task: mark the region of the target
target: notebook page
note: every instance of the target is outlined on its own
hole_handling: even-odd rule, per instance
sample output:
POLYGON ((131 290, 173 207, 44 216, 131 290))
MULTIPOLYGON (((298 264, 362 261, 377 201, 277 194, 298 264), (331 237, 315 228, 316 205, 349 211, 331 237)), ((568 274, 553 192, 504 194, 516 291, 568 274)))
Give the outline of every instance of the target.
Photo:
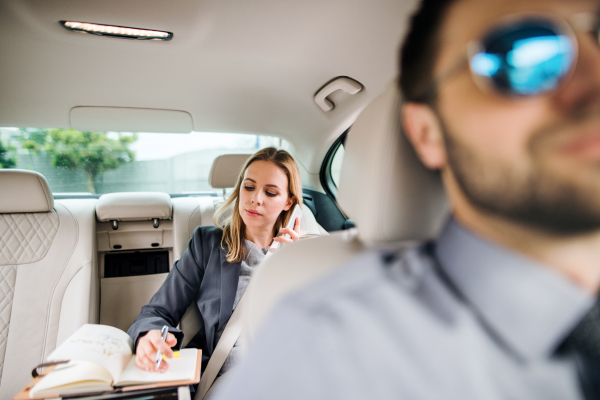
POLYGON ((48 358, 48 360, 78 360, 95 362, 105 368, 111 376, 115 383, 127 364, 132 357, 132 340, 126 333, 116 328, 104 325, 86 324, 79 329, 54 351, 48 358))
POLYGON ((84 385, 89 389, 104 390, 111 390, 111 384, 112 378, 106 369, 94 363, 83 361, 78 361, 66 368, 55 369, 53 372, 45 376, 30 390, 30 394, 34 396, 39 394, 60 392, 62 394, 77 391, 81 392, 84 385), (73 389, 69 388, 73 385, 73 389))
POLYGON ((172 358, 166 360, 169 365, 169 370, 163 373, 152 371, 145 371, 135 366, 135 357, 132 357, 130 361, 118 380, 114 386, 123 386, 142 383, 152 383, 194 379, 196 370, 196 366, 198 350, 191 348, 189 349, 183 349, 179 351, 181 356, 180 358, 172 358))

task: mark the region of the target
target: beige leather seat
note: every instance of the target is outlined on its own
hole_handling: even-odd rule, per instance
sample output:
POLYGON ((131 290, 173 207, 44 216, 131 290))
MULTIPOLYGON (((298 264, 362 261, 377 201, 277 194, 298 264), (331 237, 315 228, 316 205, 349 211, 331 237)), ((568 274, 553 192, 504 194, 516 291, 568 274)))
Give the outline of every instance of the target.
POLYGON ((145 266, 147 261, 142 258, 144 254, 148 255, 153 251, 167 251, 173 248, 172 198, 166 193, 158 192, 121 192, 101 195, 96 205, 97 233, 101 273, 100 287, 101 291, 100 314, 100 323, 116 327, 122 330, 127 331, 144 306, 159 289, 167 275, 168 267, 169 262, 162 266, 152 274, 137 276, 107 276, 107 256, 117 257, 120 253, 111 253, 116 249, 130 254, 134 251, 139 252, 139 258, 145 266))
POLYGON ((63 341, 84 323, 98 323, 98 278, 93 246, 94 240, 94 200, 63 201, 55 203, 47 182, 43 176, 36 172, 20 170, 0 170, 0 389, 0 399, 10 399, 26 386, 31 379, 31 369, 40 363, 63 341))
POLYGON ((168 261, 169 271, 175 261, 179 259, 186 248, 195 228, 201 225, 212 225, 216 198, 211 196, 171 198, 167 193, 157 192, 122 192, 102 195, 96 205, 98 251, 101 271, 101 284, 100 323, 116 327, 126 332, 139 314, 142 307, 147 304, 163 283, 169 273, 156 271, 150 274, 126 276, 107 276, 106 259, 107 255, 114 257, 120 255, 113 250, 121 251, 124 257, 134 252, 139 252, 139 261, 145 254, 168 251, 168 261))
POLYGON ((401 131, 399 120, 400 101, 396 82, 392 82, 386 91, 372 102, 361 114, 351 129, 346 143, 338 199, 339 204, 346 214, 356 222, 357 230, 335 233, 328 237, 323 237, 286 247, 265 261, 256 272, 248 289, 250 295, 244 330, 247 340, 251 340, 266 316, 283 296, 325 275, 366 249, 384 247, 398 248, 411 241, 423 240, 436 235, 448 213, 448 207, 441 182, 436 174, 424 168, 416 156, 409 142, 401 131))

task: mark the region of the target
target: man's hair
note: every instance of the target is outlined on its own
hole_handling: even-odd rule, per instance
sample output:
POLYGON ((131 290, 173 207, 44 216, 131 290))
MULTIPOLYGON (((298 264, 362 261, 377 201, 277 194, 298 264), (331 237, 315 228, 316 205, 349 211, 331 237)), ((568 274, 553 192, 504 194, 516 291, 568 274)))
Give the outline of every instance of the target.
POLYGON ((424 103, 428 102, 427 91, 433 79, 433 68, 439 52, 439 32, 445 15, 448 9, 456 0, 422 0, 419 8, 411 18, 409 29, 400 52, 400 76, 399 85, 405 101, 410 101, 424 103))

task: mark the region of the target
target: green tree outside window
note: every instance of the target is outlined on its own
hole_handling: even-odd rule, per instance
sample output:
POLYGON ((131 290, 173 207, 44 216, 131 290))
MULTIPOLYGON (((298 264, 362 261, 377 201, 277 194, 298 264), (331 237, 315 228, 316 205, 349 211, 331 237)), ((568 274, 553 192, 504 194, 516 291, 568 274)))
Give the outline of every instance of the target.
POLYGON ((34 151, 43 151, 51 158, 51 162, 54 167, 61 167, 73 170, 81 170, 85 172, 87 190, 91 193, 96 193, 95 185, 98 177, 108 170, 115 170, 124 164, 135 161, 135 152, 127 147, 138 139, 136 134, 127 135, 117 132, 118 139, 109 138, 106 132, 84 132, 71 129, 59 129, 43 130, 28 129, 24 131, 22 147, 34 151))
POLYGON ((14 168, 16 165, 16 158, 14 157, 15 147, 10 145, 4 145, 0 139, 0 168, 14 168))

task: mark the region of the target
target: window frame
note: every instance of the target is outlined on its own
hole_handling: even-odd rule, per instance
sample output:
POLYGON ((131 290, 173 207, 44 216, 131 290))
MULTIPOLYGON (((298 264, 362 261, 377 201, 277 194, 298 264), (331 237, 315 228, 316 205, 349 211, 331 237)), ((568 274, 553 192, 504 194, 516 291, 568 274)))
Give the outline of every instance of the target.
POLYGON ((335 156, 340 146, 344 145, 350 128, 349 128, 341 134, 333 143, 326 154, 321 167, 320 174, 320 181, 322 186, 326 193, 334 199, 338 198, 337 197, 338 189, 333 179, 331 172, 331 167, 335 156))

